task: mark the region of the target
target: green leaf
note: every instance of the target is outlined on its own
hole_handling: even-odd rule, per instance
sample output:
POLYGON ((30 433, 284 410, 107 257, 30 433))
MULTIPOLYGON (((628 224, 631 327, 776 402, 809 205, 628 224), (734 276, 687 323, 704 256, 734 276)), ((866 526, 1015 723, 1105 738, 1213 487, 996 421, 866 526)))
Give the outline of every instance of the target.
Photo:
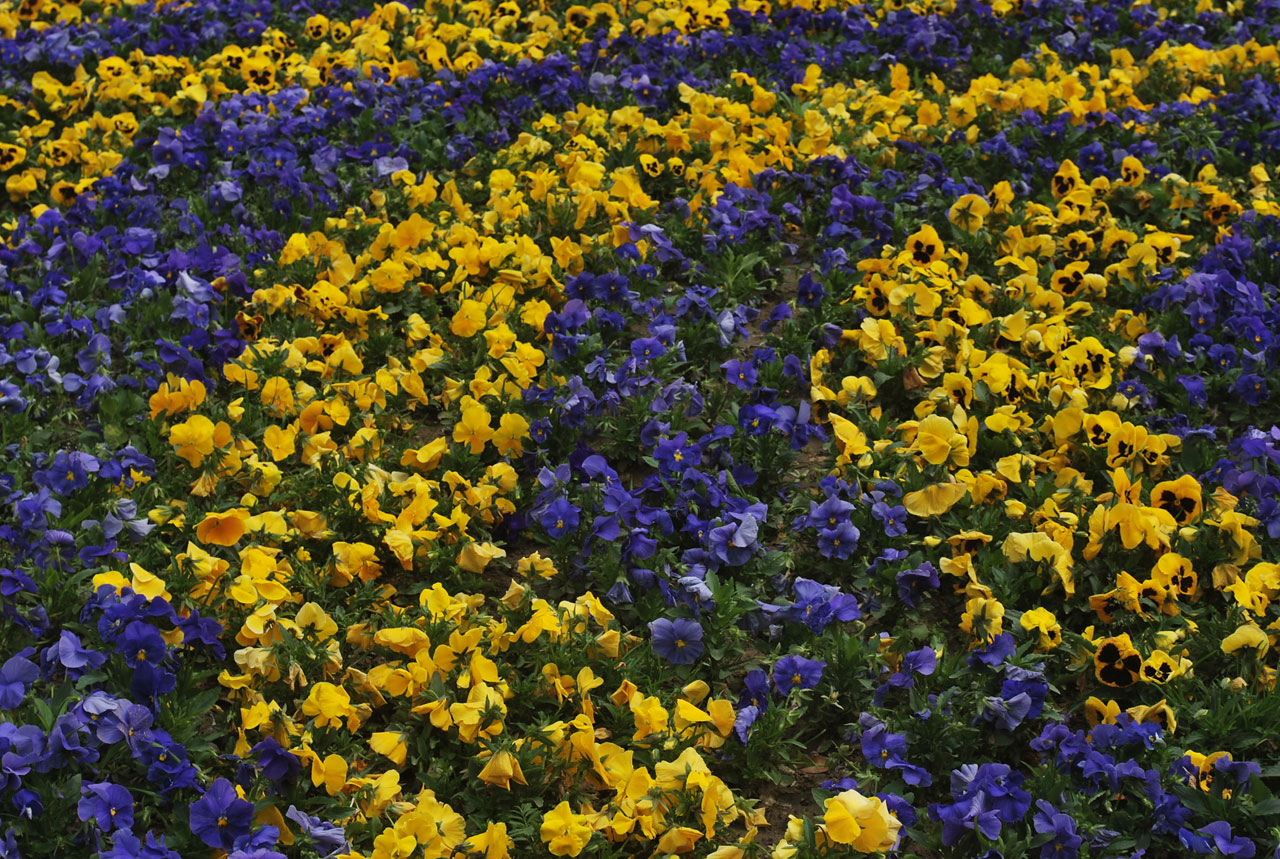
POLYGON ((191 701, 188 712, 193 715, 201 714, 213 708, 217 703, 221 696, 222 692, 220 687, 215 687, 202 692, 191 701))
POLYGON ((39 716, 44 730, 47 731, 51 730, 54 722, 54 714, 46 701, 38 697, 33 697, 31 701, 39 716))

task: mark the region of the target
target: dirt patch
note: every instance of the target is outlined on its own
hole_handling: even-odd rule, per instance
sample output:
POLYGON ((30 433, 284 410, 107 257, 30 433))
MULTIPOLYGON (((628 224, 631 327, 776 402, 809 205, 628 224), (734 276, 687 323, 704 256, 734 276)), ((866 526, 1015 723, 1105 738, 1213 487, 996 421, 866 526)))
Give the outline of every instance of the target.
POLYGON ((787 770, 785 774, 795 780, 789 785, 767 785, 755 791, 761 800, 758 807, 764 814, 769 824, 759 827, 757 841, 771 846, 784 837, 790 817, 812 816, 820 814, 821 810, 814 802, 813 791, 833 777, 825 763, 825 759, 817 758, 813 763, 787 770))

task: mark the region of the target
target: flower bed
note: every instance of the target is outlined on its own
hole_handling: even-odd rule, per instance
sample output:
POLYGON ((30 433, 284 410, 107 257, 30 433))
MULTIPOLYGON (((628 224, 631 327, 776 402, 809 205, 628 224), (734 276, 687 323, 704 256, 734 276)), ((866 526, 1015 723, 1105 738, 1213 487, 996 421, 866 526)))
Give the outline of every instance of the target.
POLYGON ((716 2, 339 4, 22 2, 0 4, 0 170, 10 205, 0 222, 0 642, 0 857, 302 857, 768 856, 1127 857, 1280 855, 1280 747, 1276 679, 1280 465, 1280 295, 1280 4, 1264 2, 716 2))

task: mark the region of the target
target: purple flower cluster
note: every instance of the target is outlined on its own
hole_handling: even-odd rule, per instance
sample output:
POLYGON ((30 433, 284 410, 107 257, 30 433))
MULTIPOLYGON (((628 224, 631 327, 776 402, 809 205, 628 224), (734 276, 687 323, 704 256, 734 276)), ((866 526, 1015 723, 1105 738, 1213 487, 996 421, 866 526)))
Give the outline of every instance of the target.
POLYGON ((951 794, 954 801, 949 803, 937 803, 929 807, 930 818, 942 824, 942 839, 944 844, 954 846, 967 831, 977 831, 985 838, 993 840, 999 837, 1004 826, 1022 821, 1033 802, 1031 795, 1021 788, 1026 776, 1001 763, 967 764, 951 773, 951 794))

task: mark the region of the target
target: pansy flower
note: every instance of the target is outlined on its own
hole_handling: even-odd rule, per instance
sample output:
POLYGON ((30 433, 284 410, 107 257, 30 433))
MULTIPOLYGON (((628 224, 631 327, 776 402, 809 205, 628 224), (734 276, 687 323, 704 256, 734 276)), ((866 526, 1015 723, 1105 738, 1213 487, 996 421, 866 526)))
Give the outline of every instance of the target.
POLYGON ((780 694, 787 695, 794 689, 812 689, 820 682, 826 663, 820 660, 813 660, 793 654, 780 658, 774 666, 772 678, 775 686, 780 694))
POLYGON ((202 842, 211 847, 229 851, 238 839, 249 834, 253 815, 253 805, 237 796, 234 786, 227 779, 219 778, 214 781, 200 798, 190 804, 190 829, 202 842))
POLYGON ((1059 811, 1051 804, 1044 800, 1038 800, 1036 804, 1037 810, 1033 818, 1033 825, 1037 833, 1051 836, 1049 840, 1040 847, 1040 859, 1074 859, 1078 854, 1084 839, 1078 834, 1076 821, 1068 815, 1059 811))
POLYGON ((540 517, 541 524, 552 538, 558 539, 577 528, 581 510, 561 496, 547 506, 540 517))
MULTIPOLYGON (((31 685, 39 677, 39 671, 36 665, 20 653, 9 658, 0 669, 0 710, 13 710, 21 705, 31 685)), ((33 652, 28 650, 27 656, 33 652)))
POLYGON ((117 829, 131 830, 134 820, 134 806, 132 794, 123 786, 108 782, 84 784, 82 788, 82 796, 78 805, 78 816, 83 821, 93 820, 102 831, 111 832, 117 829))
POLYGON ((1122 687, 1134 685, 1139 679, 1142 657, 1133 646, 1128 634, 1103 639, 1098 642, 1094 657, 1095 674, 1103 684, 1114 687, 1122 687))
POLYGON ((698 622, 682 618, 674 619, 661 618, 649 623, 652 645, 655 653, 673 665, 693 664, 704 653, 703 630, 698 622))
POLYGON ((754 360, 748 360, 744 361, 736 358, 728 361, 721 365, 725 373, 726 381, 731 385, 743 391, 751 391, 757 383, 758 375, 754 360))

